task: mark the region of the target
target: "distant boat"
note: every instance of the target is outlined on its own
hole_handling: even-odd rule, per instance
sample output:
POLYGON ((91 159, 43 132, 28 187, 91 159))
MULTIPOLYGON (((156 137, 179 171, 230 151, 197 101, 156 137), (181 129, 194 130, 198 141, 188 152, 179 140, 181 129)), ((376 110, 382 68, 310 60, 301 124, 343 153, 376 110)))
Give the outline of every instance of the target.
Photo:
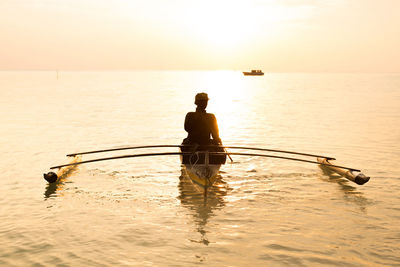
POLYGON ((242 73, 246 76, 250 75, 257 76, 261 76, 265 74, 261 71, 263 70, 251 70, 251 72, 244 72, 242 73))

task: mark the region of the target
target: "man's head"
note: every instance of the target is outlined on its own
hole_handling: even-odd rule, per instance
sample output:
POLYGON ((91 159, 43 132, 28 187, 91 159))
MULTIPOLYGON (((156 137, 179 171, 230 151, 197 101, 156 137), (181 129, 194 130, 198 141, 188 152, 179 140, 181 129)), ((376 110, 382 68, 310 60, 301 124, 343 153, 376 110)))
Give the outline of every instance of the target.
POLYGON ((207 107, 208 101, 209 99, 207 94, 205 93, 198 93, 195 97, 195 104, 200 108, 205 109, 207 107))

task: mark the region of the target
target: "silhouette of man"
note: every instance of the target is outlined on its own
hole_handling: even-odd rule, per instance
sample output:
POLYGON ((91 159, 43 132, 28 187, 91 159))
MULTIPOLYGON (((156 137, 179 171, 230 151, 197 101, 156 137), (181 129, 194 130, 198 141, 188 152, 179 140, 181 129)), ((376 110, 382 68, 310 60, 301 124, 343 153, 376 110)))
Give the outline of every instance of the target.
POLYGON ((198 93, 195 97, 195 102, 194 102, 197 106, 196 111, 187 113, 185 120, 184 127, 188 133, 188 137, 184 140, 183 144, 214 145, 221 144, 221 140, 219 136, 219 132, 216 118, 214 114, 206 112, 206 108, 209 100, 207 93, 198 93), (211 134, 212 140, 210 137, 211 134))

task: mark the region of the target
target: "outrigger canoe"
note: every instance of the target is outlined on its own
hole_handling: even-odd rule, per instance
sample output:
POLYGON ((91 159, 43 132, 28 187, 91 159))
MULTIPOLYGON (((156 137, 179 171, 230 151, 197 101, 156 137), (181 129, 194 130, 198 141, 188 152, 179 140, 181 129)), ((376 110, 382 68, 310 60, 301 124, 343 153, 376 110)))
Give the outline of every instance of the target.
POLYGON ((230 155, 275 158, 303 162, 318 164, 330 170, 355 183, 361 185, 369 181, 370 177, 365 176, 359 169, 351 168, 332 164, 331 160, 336 160, 332 157, 297 152, 264 148, 233 146, 224 146, 210 145, 204 146, 184 145, 161 145, 135 146, 119 148, 115 148, 67 154, 68 157, 73 157, 72 162, 65 164, 52 167, 49 169, 59 169, 59 173, 49 172, 44 174, 44 178, 50 183, 56 182, 59 177, 63 173, 63 168, 80 164, 101 161, 128 158, 155 156, 179 155, 185 172, 195 186, 203 191, 206 196, 207 190, 212 186, 217 178, 221 165, 225 164, 227 155, 232 160, 230 155), (145 149, 147 148, 180 148, 180 152, 170 152, 148 153, 117 156, 80 161, 80 155, 134 149, 145 149), (226 149, 254 150, 288 154, 317 158, 317 161, 276 155, 236 152, 227 153, 226 149))

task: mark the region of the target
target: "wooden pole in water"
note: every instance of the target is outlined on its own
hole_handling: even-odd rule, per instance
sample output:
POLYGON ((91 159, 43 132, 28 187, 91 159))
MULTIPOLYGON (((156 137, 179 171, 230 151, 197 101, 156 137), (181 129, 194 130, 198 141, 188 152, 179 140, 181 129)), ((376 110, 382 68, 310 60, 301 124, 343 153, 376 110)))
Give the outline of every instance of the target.
MULTIPOLYGON (((282 159, 296 161, 310 163, 324 165, 328 165, 343 169, 360 172, 360 170, 348 167, 336 165, 321 163, 317 161, 313 161, 295 158, 287 157, 272 155, 259 154, 249 153, 244 153, 232 152, 231 155, 253 156, 264 157, 282 159)), ((221 152, 212 152, 214 153, 209 153, 212 154, 224 154, 221 152)))
POLYGON ((369 181, 370 177, 368 177, 363 174, 358 170, 357 171, 361 173, 356 174, 352 173, 352 169, 345 170, 347 169, 338 168, 337 166, 333 165, 325 158, 317 158, 317 161, 322 165, 332 171, 335 172, 351 181, 357 183, 358 185, 362 185, 369 181))
POLYGON ((110 160, 128 158, 141 157, 152 156, 156 156, 175 155, 188 155, 193 153, 187 152, 163 152, 161 153, 154 153, 138 154, 126 155, 118 156, 103 158, 89 160, 71 163, 61 165, 50 167, 50 169, 55 169, 64 167, 68 166, 77 165, 94 162, 110 160))
POLYGON ((232 146, 225 146, 225 148, 236 149, 250 150, 254 150, 270 152, 275 152, 279 153, 292 154, 297 155, 314 157, 318 158, 319 157, 326 158, 332 160, 336 159, 335 158, 328 156, 318 155, 300 152, 288 151, 284 150, 270 149, 264 148, 250 147, 232 146))
POLYGON ((67 154, 68 157, 72 157, 77 155, 81 155, 97 153, 108 152, 117 151, 134 149, 153 148, 161 148, 166 147, 164 148, 171 147, 175 147, 180 148, 178 147, 183 147, 183 145, 148 145, 146 146, 132 146, 128 147, 116 148, 107 149, 90 151, 67 154))
MULTIPOLYGON (((68 168, 60 168, 57 172, 57 173, 50 171, 52 172, 44 173, 43 175, 44 179, 50 183, 54 183, 55 182, 60 178, 66 175, 75 168, 75 166, 71 166, 68 170, 68 168)), ((71 163, 75 163, 80 162, 81 158, 81 156, 76 156, 71 160, 70 164, 71 165, 72 165, 71 163)))

